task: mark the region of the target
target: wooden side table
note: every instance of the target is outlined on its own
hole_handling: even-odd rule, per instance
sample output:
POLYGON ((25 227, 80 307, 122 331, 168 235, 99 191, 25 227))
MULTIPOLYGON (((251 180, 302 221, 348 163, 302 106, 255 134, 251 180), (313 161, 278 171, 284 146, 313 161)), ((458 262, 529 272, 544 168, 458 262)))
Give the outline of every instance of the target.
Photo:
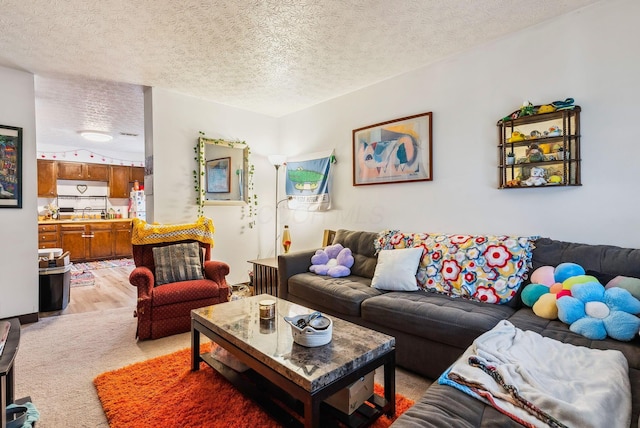
POLYGON ((253 277, 254 295, 265 294, 265 293, 277 297, 278 291, 278 264, 276 258, 267 258, 263 259, 251 260, 248 262, 253 264, 253 277))

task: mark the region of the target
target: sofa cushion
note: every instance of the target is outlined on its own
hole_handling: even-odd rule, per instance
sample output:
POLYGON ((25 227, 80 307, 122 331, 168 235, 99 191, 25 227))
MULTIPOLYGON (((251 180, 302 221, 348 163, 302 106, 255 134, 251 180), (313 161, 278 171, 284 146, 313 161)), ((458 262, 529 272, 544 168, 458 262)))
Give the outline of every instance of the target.
POLYGON ((421 428, 425 427, 434 428, 446 427, 469 428, 489 427, 512 428, 522 428, 522 425, 482 402, 451 387, 434 382, 428 389, 424 396, 403 414, 392 424, 392 428, 421 428))
MULTIPOLYGON (((221 289, 216 282, 206 279, 200 279, 202 280, 185 281, 169 283, 159 287, 155 288, 152 296, 153 300, 152 306, 173 305, 177 303, 194 301, 212 298, 216 298, 220 295, 221 289)), ((228 291, 224 287, 223 292, 228 291)))
POLYGON ((334 278, 325 276, 321 276, 311 273, 302 273, 291 276, 288 281, 289 287, 288 294, 309 302, 315 302, 324 307, 329 307, 337 313, 359 317, 361 312, 361 303, 370 297, 379 295, 383 292, 370 286, 371 279, 355 276, 353 275, 341 278, 334 278))
POLYGON ((516 310, 508 306, 488 304, 419 290, 414 292, 391 292, 378 296, 372 297, 364 301, 361 308, 362 318, 367 321, 428 339, 437 342, 460 348, 462 350, 466 349, 476 337, 492 328, 500 321, 509 318, 516 310))
POLYGON ((418 284, 425 289, 454 296, 462 296, 483 302, 505 304, 515 297, 531 264, 531 255, 533 248, 533 237, 452 235, 425 233, 406 233, 394 230, 390 230, 381 233, 376 241, 377 250, 421 247, 424 251, 417 274, 418 284))
POLYGON ((373 244, 377 238, 378 234, 373 232, 353 231, 339 229, 336 233, 333 242, 334 244, 339 243, 345 247, 351 249, 354 259, 354 263, 351 269, 351 274, 371 279, 373 277, 377 261, 376 250, 373 244))

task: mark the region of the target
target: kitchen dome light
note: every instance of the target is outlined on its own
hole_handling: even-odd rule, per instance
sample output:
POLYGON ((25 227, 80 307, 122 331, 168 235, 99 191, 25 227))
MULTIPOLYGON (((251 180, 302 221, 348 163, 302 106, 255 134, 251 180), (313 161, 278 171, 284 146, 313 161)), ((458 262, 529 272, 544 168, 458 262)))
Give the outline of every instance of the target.
POLYGON ((84 138, 90 141, 97 142, 107 142, 112 140, 113 138, 111 135, 104 132, 98 131, 79 131, 80 135, 84 138))

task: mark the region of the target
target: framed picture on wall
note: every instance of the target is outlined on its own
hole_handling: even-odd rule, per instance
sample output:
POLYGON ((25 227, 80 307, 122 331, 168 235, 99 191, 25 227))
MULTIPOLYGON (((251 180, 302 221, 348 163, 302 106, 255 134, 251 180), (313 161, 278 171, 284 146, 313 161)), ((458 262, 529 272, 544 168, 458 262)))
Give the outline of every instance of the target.
POLYGON ((353 130, 353 186, 418 181, 432 181, 432 112, 420 114, 384 122, 353 130))
POLYGON ((231 157, 225 157, 206 161, 206 169, 207 191, 209 193, 230 193, 230 169, 231 157))
POLYGON ((22 128, 0 125, 0 208, 22 208, 22 128))

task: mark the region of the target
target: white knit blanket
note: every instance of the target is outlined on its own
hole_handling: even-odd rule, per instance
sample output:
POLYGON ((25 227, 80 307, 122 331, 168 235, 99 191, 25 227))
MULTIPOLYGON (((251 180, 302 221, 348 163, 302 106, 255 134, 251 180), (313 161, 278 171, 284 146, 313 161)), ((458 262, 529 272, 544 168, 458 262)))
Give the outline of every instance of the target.
POLYGON ((599 350, 563 343, 540 335, 534 332, 520 330, 507 321, 502 321, 495 327, 478 338, 440 379, 440 383, 449 384, 491 405, 527 426, 540 427, 554 426, 608 428, 629 427, 631 419, 631 396, 627 361, 621 352, 614 350, 599 350), (518 394, 553 419, 538 416, 518 405, 511 395, 486 371, 469 364, 469 358, 474 356, 488 367, 494 368, 506 384, 515 386, 518 394), (554 425, 553 418, 561 424, 554 425))

